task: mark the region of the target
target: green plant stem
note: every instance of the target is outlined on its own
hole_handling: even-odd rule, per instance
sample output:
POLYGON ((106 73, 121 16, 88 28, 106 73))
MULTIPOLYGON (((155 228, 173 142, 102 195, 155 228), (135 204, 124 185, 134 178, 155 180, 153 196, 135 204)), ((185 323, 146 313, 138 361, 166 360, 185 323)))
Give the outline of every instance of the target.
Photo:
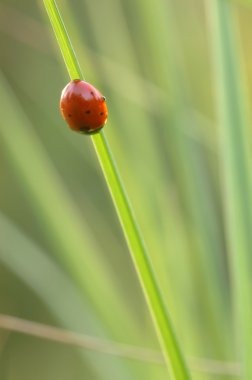
POLYGON ((190 379, 185 366, 175 336, 160 293, 158 288, 146 250, 125 191, 106 140, 104 134, 95 135, 94 145, 109 188, 128 244, 136 270, 144 292, 163 350, 165 356, 171 372, 175 379, 190 379))
MULTIPOLYGON (((131 208, 128 199, 113 158, 107 141, 103 131, 91 137, 114 203, 129 247, 135 267, 145 295, 155 326, 168 367, 171 378, 175 380, 189 380, 190 376, 186 366, 180 349, 175 336, 170 320, 163 301, 147 254, 146 249, 131 208)), ((77 59, 62 20, 56 4, 54 0, 43 0, 53 27, 58 42, 71 79, 83 78, 77 59)))

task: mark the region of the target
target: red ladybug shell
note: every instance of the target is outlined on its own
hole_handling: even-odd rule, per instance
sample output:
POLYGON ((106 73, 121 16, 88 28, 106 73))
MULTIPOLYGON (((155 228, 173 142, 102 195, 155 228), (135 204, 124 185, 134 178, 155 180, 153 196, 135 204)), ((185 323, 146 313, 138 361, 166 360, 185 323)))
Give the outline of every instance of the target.
POLYGON ((106 124, 108 113, 105 98, 97 89, 87 82, 80 80, 72 80, 62 91, 60 102, 60 109, 63 117, 66 121, 71 129, 78 132, 86 134, 92 134, 97 132, 106 124))

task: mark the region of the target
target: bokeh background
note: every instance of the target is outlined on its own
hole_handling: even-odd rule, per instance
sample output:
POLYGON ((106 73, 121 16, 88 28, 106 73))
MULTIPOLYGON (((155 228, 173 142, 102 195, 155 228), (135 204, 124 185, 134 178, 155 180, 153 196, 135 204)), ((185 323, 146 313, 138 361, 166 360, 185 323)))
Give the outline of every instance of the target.
MULTIPOLYGON (((58 4, 86 79, 100 89, 106 97, 109 110, 109 120, 105 130, 151 256, 152 263, 174 324, 178 338, 192 370, 194 379, 238 379, 238 370, 232 323, 231 286, 223 212, 222 174, 220 168, 216 98, 212 42, 213 27, 208 4, 211 0, 168 1, 160 0, 59 0, 58 4)), ((1 184, 0 201, 0 313, 10 315, 106 340, 159 351, 159 347, 138 281, 107 189, 90 138, 71 132, 60 117, 59 100, 61 91, 69 79, 44 8, 42 1, 0 0, 0 102, 1 106, 0 151, 1 184)), ((80 348, 2 329, 0 324, 0 379, 5 380, 46 380, 168 379, 164 365, 152 363, 151 357, 146 362, 80 348)), ((246 100, 251 107, 252 56, 251 52, 252 10, 246 1, 231 2, 238 56, 247 93, 246 100)))

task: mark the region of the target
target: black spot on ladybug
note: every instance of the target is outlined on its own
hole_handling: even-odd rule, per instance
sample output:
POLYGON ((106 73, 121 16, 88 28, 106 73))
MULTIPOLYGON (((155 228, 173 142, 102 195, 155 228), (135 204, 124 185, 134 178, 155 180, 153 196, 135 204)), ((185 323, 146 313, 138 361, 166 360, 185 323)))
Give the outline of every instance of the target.
POLYGON ((94 92, 92 91, 89 93, 92 95, 94 95, 94 92))
POLYGON ((71 118, 73 116, 71 114, 67 114, 69 115, 67 116, 71 118))
POLYGON ((91 112, 92 111, 88 110, 84 112, 87 114, 90 114, 91 112))
POLYGON ((100 112, 100 115, 104 115, 104 112, 100 112))

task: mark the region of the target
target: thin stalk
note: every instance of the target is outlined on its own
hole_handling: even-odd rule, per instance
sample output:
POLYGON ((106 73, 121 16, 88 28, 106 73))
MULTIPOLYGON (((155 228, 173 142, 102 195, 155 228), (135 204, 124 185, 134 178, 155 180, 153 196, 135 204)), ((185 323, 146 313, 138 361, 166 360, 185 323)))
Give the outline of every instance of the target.
MULTIPOLYGON (((147 254, 146 249, 121 180, 104 133, 105 132, 101 132, 91 137, 114 203, 131 253, 132 258, 148 304, 166 361, 171 378, 175 380, 189 380, 190 376, 186 366, 172 327, 171 322, 163 301, 147 254)), ((62 20, 56 4, 54 0, 43 0, 50 19, 71 79, 83 78, 77 59, 62 20)))
MULTIPOLYGON (((164 361, 162 355, 157 351, 136 346, 126 345, 124 344, 74 332, 71 330, 64 329, 53 326, 19 318, 14 316, 0 313, 0 328, 12 332, 17 332, 26 335, 76 347, 80 347, 90 351, 99 352, 111 356, 116 356, 149 363, 153 363, 159 365, 163 365, 164 361)), ((240 366, 238 362, 232 362, 222 361, 205 358, 196 358, 189 358, 189 362, 192 370, 215 375, 238 376, 240 375, 240 366)))

